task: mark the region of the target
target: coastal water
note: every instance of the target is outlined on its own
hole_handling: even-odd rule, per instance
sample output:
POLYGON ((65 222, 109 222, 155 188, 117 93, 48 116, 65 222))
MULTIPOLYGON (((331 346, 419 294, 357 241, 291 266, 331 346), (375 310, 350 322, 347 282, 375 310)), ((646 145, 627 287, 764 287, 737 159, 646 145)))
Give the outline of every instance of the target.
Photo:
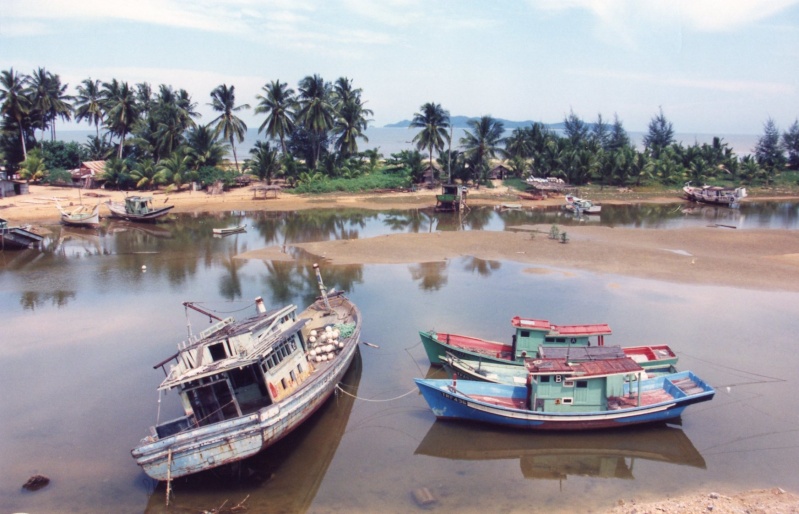
MULTIPOLYGON (((342 390, 307 425, 246 464, 233 477, 208 474, 175 481, 171 508, 164 508, 165 491, 142 473, 128 453, 158 417, 169 419, 177 412, 172 394, 159 407, 156 389, 164 374, 152 366, 172 354, 187 332, 182 301, 202 301, 207 309, 238 316, 253 312, 253 299, 260 294, 269 305, 304 304, 317 293, 310 262, 245 261, 234 257, 247 250, 302 241, 373 237, 389 233, 446 230, 501 230, 557 213, 474 209, 466 218, 424 210, 385 212, 340 209, 285 213, 263 212, 172 215, 166 223, 143 225, 105 220, 98 230, 67 229, 54 224, 41 251, 0 252, 0 311, 4 312, 0 342, 0 455, 0 512, 197 512, 244 503, 250 512, 404 512, 419 510, 412 493, 426 487, 436 499, 435 512, 587 511, 610 507, 620 499, 674 496, 697 489, 725 491, 777 486, 799 491, 797 427, 799 354, 794 351, 799 294, 654 281, 554 267, 532 273, 525 264, 463 257, 440 262, 405 265, 322 266, 327 287, 345 290, 364 312, 363 344, 342 390), (413 377, 434 375, 419 341, 418 330, 438 329, 500 340, 510 339, 513 315, 543 318, 559 324, 608 322, 614 331, 607 344, 667 343, 678 353, 680 369, 690 369, 718 389, 715 400, 687 408, 680 424, 592 434, 522 434, 479 426, 437 422, 413 386, 413 377), (48 475, 51 484, 35 493, 21 489, 22 484, 33 474, 48 475), (212 236, 212 228, 247 223, 247 232, 222 238, 212 236)), ((691 205, 678 203, 669 206, 605 207, 597 224, 667 230, 681 226, 734 225, 724 214, 682 212, 691 205)), ((738 228, 797 229, 797 202, 744 205, 738 214, 738 228)), ((208 321, 192 318, 196 332, 208 321)), ((560 223, 585 222, 558 217, 560 223)))
MULTIPOLYGON (((359 150, 376 149, 386 158, 403 150, 411 150, 416 148, 412 140, 419 130, 406 128, 372 127, 365 131, 368 141, 358 140, 359 150)), ((674 140, 686 146, 695 144, 712 144, 714 136, 720 137, 739 157, 753 153, 756 143, 761 135, 727 134, 707 134, 677 133, 674 140)), ((247 130, 244 141, 235 146, 240 161, 249 157, 249 151, 254 145, 256 141, 266 139, 263 133, 259 134, 257 129, 251 128, 247 130)), ((88 137, 97 134, 92 130, 65 130, 58 133, 59 139, 66 141, 74 141, 82 144, 86 142, 88 137)), ((642 150, 642 141, 645 134, 641 132, 629 132, 629 136, 633 144, 642 150)), ((458 128, 453 130, 452 148, 456 149, 466 129, 458 128)), ((510 136, 510 131, 506 131, 506 136, 510 136)))

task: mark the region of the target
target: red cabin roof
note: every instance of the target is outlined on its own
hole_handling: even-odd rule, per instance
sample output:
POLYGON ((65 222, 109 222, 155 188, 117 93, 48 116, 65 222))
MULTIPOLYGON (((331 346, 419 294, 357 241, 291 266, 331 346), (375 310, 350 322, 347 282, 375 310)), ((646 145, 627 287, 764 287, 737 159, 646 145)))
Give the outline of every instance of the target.
POLYGON ((640 372, 644 369, 629 357, 616 359, 604 359, 592 361, 569 363, 564 359, 529 359, 525 360, 525 366, 530 373, 538 375, 560 374, 569 375, 577 375, 581 377, 609 375, 640 372))
POLYGON ((608 324, 586 324, 584 325, 552 325, 552 331, 564 336, 581 336, 604 335, 608 335, 613 334, 608 324))
POLYGON ((550 331, 552 327, 551 323, 546 320, 539 320, 526 318, 522 318, 518 316, 514 316, 511 321, 513 326, 519 328, 526 328, 536 330, 550 331))

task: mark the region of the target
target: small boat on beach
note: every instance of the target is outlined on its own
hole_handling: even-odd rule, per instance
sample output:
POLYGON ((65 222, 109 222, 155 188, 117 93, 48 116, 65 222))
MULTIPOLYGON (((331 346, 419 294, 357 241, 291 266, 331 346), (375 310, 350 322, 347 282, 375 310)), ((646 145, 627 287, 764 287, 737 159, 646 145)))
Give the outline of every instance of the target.
POLYGON ((660 422, 680 417, 686 406, 711 400, 715 394, 715 390, 692 372, 686 371, 644 379, 645 371, 629 357, 619 359, 604 359, 580 362, 570 362, 565 359, 526 359, 525 366, 527 372, 526 383, 522 385, 500 384, 479 381, 438 379, 415 379, 417 386, 437 418, 472 421, 527 430, 586 430, 630 426, 636 424, 660 422))
POLYGON ((747 192, 744 187, 730 188, 715 186, 706 186, 699 187, 691 186, 689 182, 684 185, 683 190, 685 198, 691 201, 730 207, 737 207, 742 199, 747 196, 747 192))
POLYGON ((132 196, 128 196, 123 203, 114 202, 109 200, 105 204, 108 208, 112 217, 138 222, 153 222, 167 215, 174 205, 165 206, 158 208, 153 207, 153 197, 132 196))
POLYGON ((9 227, 7 220, 0 218, 0 251, 7 250, 22 250, 38 246, 44 238, 44 237, 23 227, 9 227))
MULTIPOLYGON (((509 343, 487 340, 459 334, 437 332, 433 330, 419 332, 423 345, 432 366, 441 366, 447 364, 447 354, 451 355, 471 365, 475 363, 493 363, 517 366, 522 366, 526 357, 549 358, 577 358, 578 353, 583 352, 581 359, 592 359, 605 358, 618 347, 608 347, 612 350, 595 349, 605 347, 605 337, 613 333, 607 324, 555 325, 546 320, 523 318, 516 316, 511 319, 511 324, 515 331, 509 343), (587 346, 594 350, 584 350, 587 346)), ((667 344, 620 347, 625 356, 631 357, 649 372, 666 372, 676 365, 678 357, 667 344)))
POLYGON ((246 224, 231 227, 217 228, 213 228, 212 231, 214 235, 222 236, 225 235, 233 234, 246 231, 246 224))
POLYGON ((342 292, 326 292, 318 266, 314 265, 321 294, 309 307, 298 313, 295 304, 268 311, 260 298, 256 299, 256 315, 237 321, 231 317, 222 319, 188 301, 185 306, 217 320, 215 324, 194 335, 178 345, 178 352, 155 366, 163 368, 167 376, 158 388, 161 393, 176 389, 186 414, 176 419, 157 423, 131 452, 135 460, 150 477, 165 481, 233 463, 251 456, 272 445, 302 424, 330 397, 352 362, 358 347, 362 321, 360 311, 342 292), (166 366, 172 361, 176 362, 167 370, 166 366))
POLYGON ((597 214, 601 212, 601 205, 595 204, 589 200, 580 198, 570 194, 565 195, 565 203, 562 207, 565 211, 580 215, 585 214, 597 214))
POLYGON ((70 211, 63 208, 57 201, 56 206, 61 216, 61 223, 68 226, 81 227, 88 227, 93 228, 99 226, 99 203, 92 207, 82 205, 82 204, 70 211))

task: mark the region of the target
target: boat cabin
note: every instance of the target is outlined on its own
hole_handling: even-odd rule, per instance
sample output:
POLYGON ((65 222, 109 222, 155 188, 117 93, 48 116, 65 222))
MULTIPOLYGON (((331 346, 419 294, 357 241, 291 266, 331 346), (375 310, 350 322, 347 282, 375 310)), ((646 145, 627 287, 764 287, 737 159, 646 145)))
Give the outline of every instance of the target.
POLYGON ((152 206, 152 197, 130 196, 125 197, 125 209, 128 214, 139 215, 145 215, 155 210, 152 206))
POLYGON ((529 408, 535 411, 558 412, 582 412, 605 411, 609 408, 608 397, 624 397, 624 381, 639 380, 644 372, 642 368, 630 358, 620 358, 591 361, 573 362, 566 359, 526 359, 525 364, 528 374, 528 392, 529 408))
POLYGON ((552 347, 573 347, 604 346, 604 336, 612 334, 610 327, 606 324, 566 325, 553 325, 549 321, 524 318, 515 315, 511 321, 515 331, 512 342, 514 359, 522 359, 528 356, 538 355, 543 346, 552 347))
POLYGON ((435 208, 438 210, 448 210, 452 211, 459 210, 464 206, 468 190, 466 186, 457 184, 443 184, 441 193, 436 196, 437 203, 435 208))
POLYGON ((178 389, 185 416, 156 426, 157 435, 162 438, 192 427, 203 426, 253 413, 283 399, 311 375, 311 366, 305 355, 305 338, 301 330, 309 320, 296 318, 296 306, 292 305, 268 312, 259 304, 263 311, 256 316, 237 323, 231 318, 224 319, 205 329, 199 334, 180 344, 179 351, 174 357, 177 361, 159 388, 160 391, 178 389))

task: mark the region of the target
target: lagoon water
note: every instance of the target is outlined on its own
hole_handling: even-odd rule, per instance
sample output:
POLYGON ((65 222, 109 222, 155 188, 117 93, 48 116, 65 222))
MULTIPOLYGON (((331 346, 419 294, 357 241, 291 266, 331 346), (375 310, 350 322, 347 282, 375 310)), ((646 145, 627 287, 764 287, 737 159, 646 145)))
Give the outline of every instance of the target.
MULTIPOLYGON (((425 486, 437 500, 436 512, 580 511, 610 507, 620 499, 674 496, 700 489, 720 492, 774 486, 799 491, 799 394, 799 355, 795 350, 799 294, 653 281, 555 267, 533 273, 528 265, 466 257, 417 265, 322 266, 327 286, 346 290, 364 314, 363 340, 378 346, 363 346, 342 390, 309 423, 279 444, 244 464, 233 477, 206 474, 175 481, 172 505, 165 509, 163 485, 157 486, 137 467, 129 452, 159 415, 156 389, 164 374, 152 366, 172 354, 187 332, 182 301, 203 301, 206 308, 234 316, 254 312, 253 299, 261 294, 268 305, 304 304, 317 293, 310 262, 239 261, 235 255, 246 250, 301 241, 368 237, 395 232, 439 230, 503 230, 519 222, 570 223, 555 212, 540 214, 474 209, 464 222, 453 215, 419 211, 317 210, 297 213, 233 212, 204 215, 172 215, 167 223, 141 225, 105 220, 97 231, 53 227, 42 251, 0 252, 0 308, 3 312, 0 385, 0 512, 195 512, 243 503, 252 512, 406 512, 418 510, 412 493, 425 486), (715 400, 687 408, 681 424, 586 434, 521 434, 479 426, 437 422, 411 379, 441 373, 429 366, 417 332, 434 328, 495 339, 509 339, 513 315, 542 318, 561 324, 608 322, 614 331, 607 344, 667 343, 679 354, 679 368, 692 370, 718 389, 715 400), (22 490, 21 485, 33 474, 48 475, 52 483, 35 493, 22 490), (247 233, 213 238, 212 228, 247 223, 247 233)), ((734 217, 729 210, 682 212, 689 205, 606 207, 597 223, 661 230, 722 224, 748 228, 799 229, 799 203, 747 204, 734 217)), ((161 419, 170 419, 178 411, 171 393, 160 407, 161 419)), ((202 330, 209 320, 191 317, 193 330, 202 330)))

